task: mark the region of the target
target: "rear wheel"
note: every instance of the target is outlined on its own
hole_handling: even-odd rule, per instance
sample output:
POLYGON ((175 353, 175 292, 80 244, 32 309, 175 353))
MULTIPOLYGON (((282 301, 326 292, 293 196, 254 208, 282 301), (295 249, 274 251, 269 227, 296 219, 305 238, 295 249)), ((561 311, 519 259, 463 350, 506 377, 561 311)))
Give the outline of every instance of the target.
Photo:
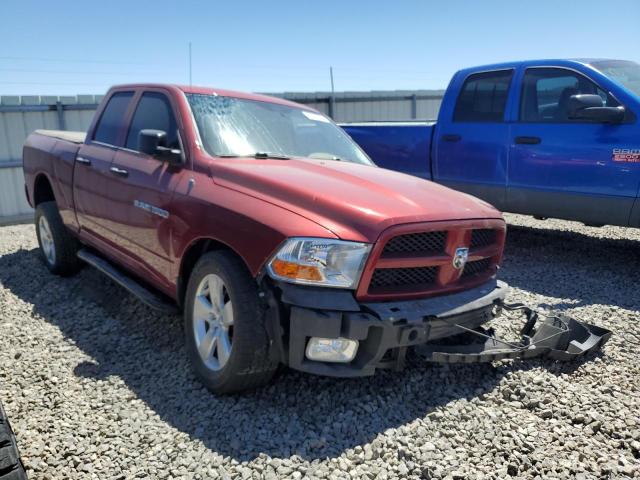
POLYGON ((265 328, 263 311, 260 307, 256 283, 240 260, 230 252, 217 251, 204 254, 196 265, 190 277, 186 293, 184 326, 187 351, 191 362, 200 381, 211 391, 219 394, 230 393, 258 387, 269 382, 276 370, 278 363, 269 359, 269 339, 265 328))
POLYGON ((64 276, 72 275, 80 269, 82 264, 76 255, 79 247, 78 241, 71 234, 62 221, 56 203, 52 201, 41 203, 37 206, 35 216, 35 223, 38 242, 46 265, 52 273, 64 276))

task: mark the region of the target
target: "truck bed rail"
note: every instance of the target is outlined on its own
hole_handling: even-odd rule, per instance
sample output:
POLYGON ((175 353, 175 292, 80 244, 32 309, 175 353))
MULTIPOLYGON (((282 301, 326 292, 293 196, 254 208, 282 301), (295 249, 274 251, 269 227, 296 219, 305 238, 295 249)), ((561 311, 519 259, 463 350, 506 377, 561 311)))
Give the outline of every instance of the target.
POLYGON ((34 131, 37 134, 55 138, 68 141, 73 143, 80 144, 84 143, 86 136, 86 132, 71 131, 53 130, 49 130, 39 129, 34 131))

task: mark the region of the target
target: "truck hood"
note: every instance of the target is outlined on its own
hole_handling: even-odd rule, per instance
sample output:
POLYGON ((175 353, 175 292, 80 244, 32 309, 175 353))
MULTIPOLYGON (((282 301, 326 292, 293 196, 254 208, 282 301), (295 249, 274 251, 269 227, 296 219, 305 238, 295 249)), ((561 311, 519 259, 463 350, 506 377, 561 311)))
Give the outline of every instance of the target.
POLYGON ((471 196, 416 177, 376 167, 346 162, 295 158, 286 160, 243 158, 215 159, 211 163, 211 171, 214 181, 218 184, 264 200, 301 215, 328 229, 342 239, 347 240, 374 242, 383 230, 396 224, 450 220, 493 218, 502 218, 500 212, 486 202, 471 196))

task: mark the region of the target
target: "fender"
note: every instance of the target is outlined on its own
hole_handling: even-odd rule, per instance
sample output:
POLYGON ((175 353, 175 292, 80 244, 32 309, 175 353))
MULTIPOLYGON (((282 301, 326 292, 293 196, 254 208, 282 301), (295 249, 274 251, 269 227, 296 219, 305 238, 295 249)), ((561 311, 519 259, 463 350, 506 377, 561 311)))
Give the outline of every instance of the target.
POLYGON ((48 180, 63 221, 72 230, 77 231, 78 227, 73 199, 73 178, 75 158, 80 145, 62 141, 43 135, 31 135, 24 147, 24 151, 30 150, 29 157, 30 161, 24 165, 25 181, 28 192, 28 198, 32 207, 36 207, 35 190, 38 179, 43 176, 48 180))
POLYGON ((194 174, 195 178, 183 177, 174 194, 171 207, 171 250, 174 254, 174 279, 179 277, 185 253, 199 241, 209 240, 228 248, 241 257, 252 276, 256 277, 269 257, 286 238, 296 236, 315 236, 325 238, 338 238, 332 232, 312 221, 284 208, 238 191, 215 184, 207 174, 194 174))

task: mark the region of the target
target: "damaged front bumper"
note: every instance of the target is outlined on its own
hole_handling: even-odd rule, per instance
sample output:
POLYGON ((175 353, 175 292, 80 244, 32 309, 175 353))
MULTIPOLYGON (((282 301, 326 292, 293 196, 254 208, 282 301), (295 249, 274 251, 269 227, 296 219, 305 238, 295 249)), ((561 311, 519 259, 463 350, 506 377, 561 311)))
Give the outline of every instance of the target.
POLYGON ((563 314, 555 314, 545 315, 521 304, 511 304, 501 303, 503 310, 523 312, 526 322, 520 332, 521 340, 516 343, 497 338, 493 329, 486 330, 481 328, 469 329, 459 325, 464 334, 457 338, 457 342, 434 344, 427 344, 418 349, 417 353, 426 360, 438 363, 483 363, 505 359, 527 359, 537 357, 543 357, 561 361, 570 361, 602 348, 611 336, 612 332, 602 327, 579 321, 563 314))
POLYGON ((450 295, 417 300, 377 303, 358 303, 350 292, 324 289, 312 289, 286 284, 279 285, 278 315, 269 331, 279 352, 279 359, 292 368, 314 374, 347 377, 372 375, 379 368, 401 369, 404 365, 407 351, 411 348, 426 361, 448 363, 470 363, 487 362, 508 358, 527 358, 545 356, 558 360, 569 360, 599 348, 607 341, 611 334, 608 330, 579 322, 563 315, 544 317, 523 305, 509 305, 504 302, 508 289, 506 283, 493 279, 480 287, 450 295), (346 339, 356 341, 358 346, 355 356, 347 363, 338 363, 312 360, 307 356, 307 345, 313 337, 324 339, 346 339), (503 310, 521 310, 526 318, 521 341, 514 343, 498 339, 492 330, 482 329, 482 325, 500 315, 503 310))

